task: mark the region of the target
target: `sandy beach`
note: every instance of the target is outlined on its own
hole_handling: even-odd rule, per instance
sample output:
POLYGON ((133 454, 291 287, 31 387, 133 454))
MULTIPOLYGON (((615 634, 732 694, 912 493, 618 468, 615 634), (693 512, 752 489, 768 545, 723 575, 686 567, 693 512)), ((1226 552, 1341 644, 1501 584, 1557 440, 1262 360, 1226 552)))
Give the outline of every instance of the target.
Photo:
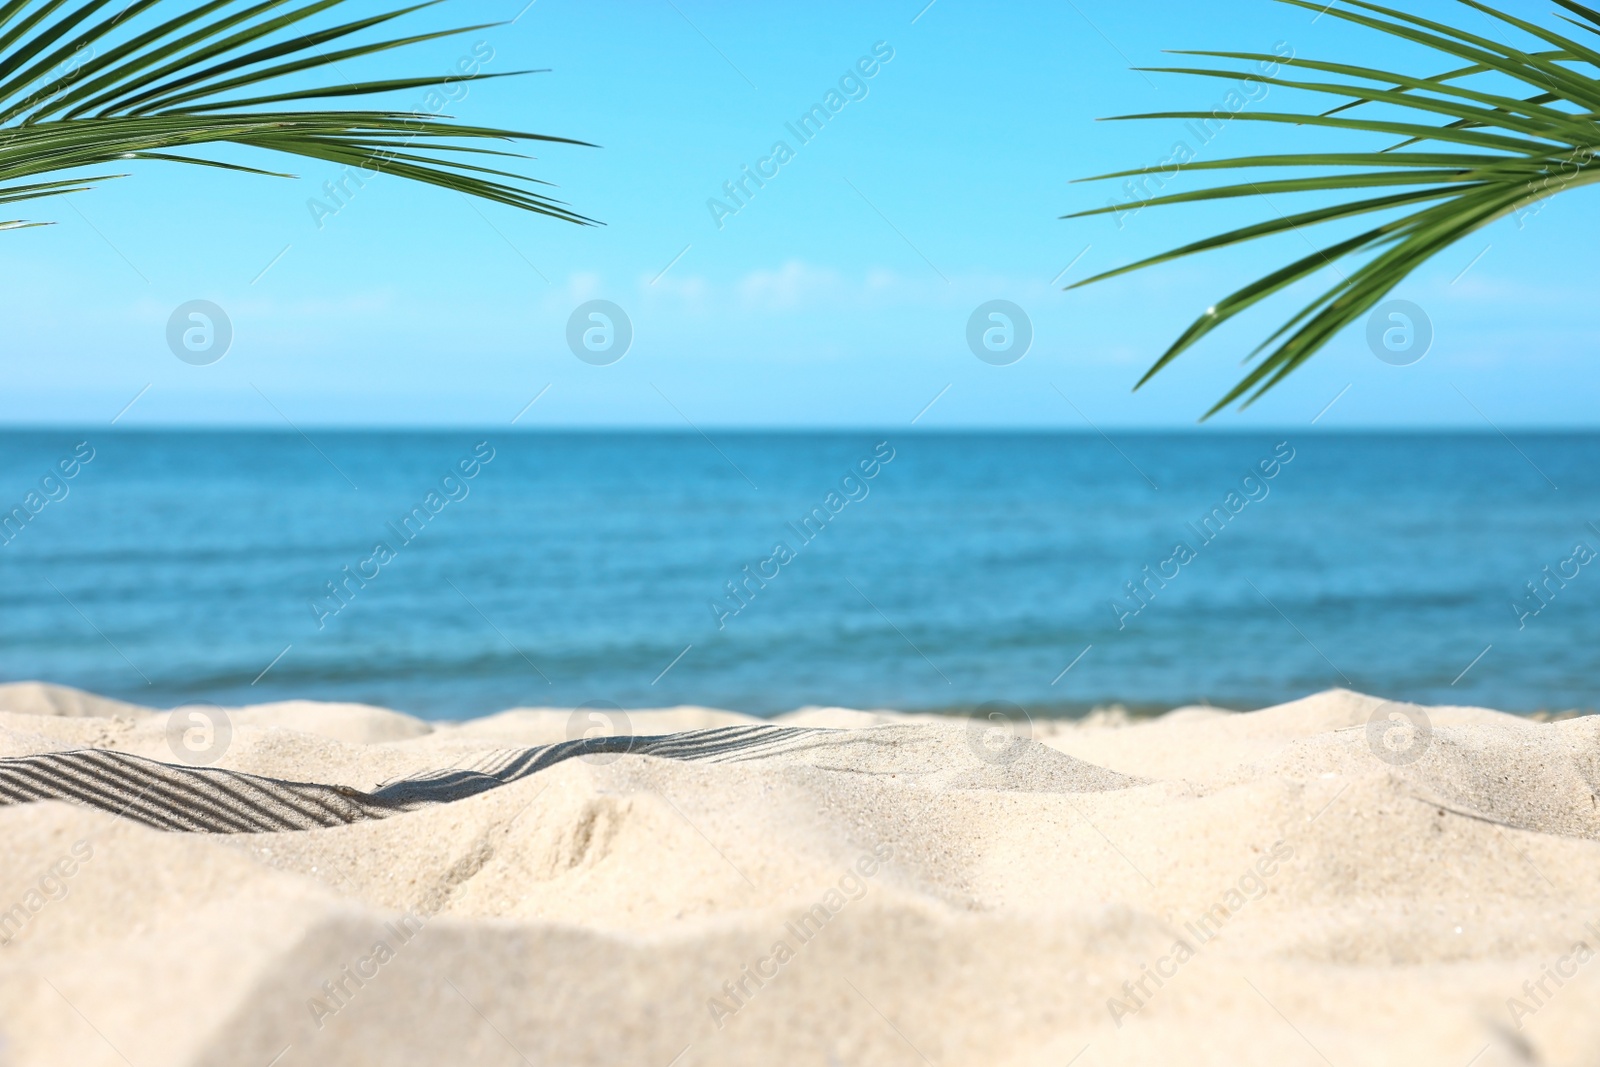
POLYGON ((1600 897, 1600 718, 1541 722, 1484 709, 1398 705, 1340 690, 1245 714, 1193 707, 1138 722, 1116 713, 1014 726, 876 711, 806 709, 768 721, 702 708, 631 711, 624 718, 637 743, 575 742, 569 709, 517 709, 461 723, 430 723, 374 707, 299 702, 167 713, 33 683, 0 686, 0 823, 7 858, 0 872, 0 1064, 155 1064, 899 1064, 1600 1064, 1600 897), (158 829, 186 817, 205 829, 158 829))
POLYGON ((6 0, 0 3, 0 675, 0 1067, 1600 1067, 1600 257, 1600 162, 1600 0, 1559 0, 1542 14, 1490 0, 1318 0, 730 5, 359 0, 6 0))

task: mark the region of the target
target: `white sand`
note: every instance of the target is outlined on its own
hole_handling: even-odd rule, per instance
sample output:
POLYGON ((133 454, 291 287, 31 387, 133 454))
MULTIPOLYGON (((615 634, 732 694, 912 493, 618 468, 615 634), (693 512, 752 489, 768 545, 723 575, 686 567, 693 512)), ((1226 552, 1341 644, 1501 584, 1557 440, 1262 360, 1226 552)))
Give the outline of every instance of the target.
MULTIPOLYGON (((1393 724, 1390 741, 1423 745, 1415 762, 1393 764, 1375 755, 1367 720, 1397 707, 1338 690, 1247 715, 1188 708, 1148 722, 1038 723, 1011 749, 955 720, 812 708, 778 721, 832 729, 772 756, 697 763, 634 755, 575 759, 464 801, 334 829, 259 835, 168 834, 62 801, 0 807, 0 1065, 592 1064, 1053 1065, 1170 1064, 1600 1065, 1600 853, 1600 717, 1543 724, 1478 708, 1427 708, 1431 737, 1393 724), (812 911, 807 939, 792 926, 812 911)), ((216 767, 358 788, 568 737, 568 711, 524 708, 463 724, 430 724, 378 708, 298 702, 229 710, 233 739, 216 767)), ((0 757, 99 746, 172 762, 167 714, 39 684, 0 687, 0 757)), ((682 708, 628 713, 640 735, 753 721, 728 712, 682 708)))

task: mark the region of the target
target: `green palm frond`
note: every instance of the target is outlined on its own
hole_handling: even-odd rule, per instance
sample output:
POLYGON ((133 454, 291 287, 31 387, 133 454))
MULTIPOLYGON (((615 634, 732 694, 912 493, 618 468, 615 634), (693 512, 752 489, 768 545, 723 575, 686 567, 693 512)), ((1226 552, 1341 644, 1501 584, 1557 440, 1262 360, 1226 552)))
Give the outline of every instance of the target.
MULTIPOLYGON (((585 145, 569 138, 458 123, 439 108, 323 110, 321 101, 429 90, 532 71, 483 72, 474 64, 434 75, 349 82, 339 67, 377 54, 496 25, 474 25, 385 37, 386 24, 441 2, 434 0, 335 22, 341 0, 0 0, 0 203, 75 192, 121 173, 41 182, 38 177, 140 160, 195 164, 259 174, 278 173, 205 156, 209 147, 237 145, 395 175, 574 223, 592 222, 534 187, 547 185, 516 171, 481 165, 485 160, 529 158, 502 146, 533 141, 585 145), (334 84, 303 84, 309 76, 332 72, 334 84)), ((0 228, 33 225, 17 220, 0 228)))
MULTIPOLYGON (((1327 223, 1377 215, 1367 229, 1331 243, 1237 290, 1198 317, 1140 379, 1139 386, 1225 321, 1296 283, 1331 268, 1339 279, 1252 351, 1247 375, 1206 414, 1206 418, 1241 397, 1247 406, 1297 368, 1344 328, 1362 318, 1405 278, 1440 252, 1493 221, 1563 190, 1600 180, 1600 40, 1577 40, 1474 0, 1457 0, 1529 38, 1529 50, 1365 0, 1336 0, 1331 8, 1310 0, 1278 0, 1432 50, 1448 58, 1454 69, 1431 77, 1406 75, 1355 64, 1245 52, 1194 51, 1174 53, 1255 64, 1250 70, 1155 68, 1161 72, 1208 78, 1249 78, 1262 84, 1344 99, 1329 111, 1298 113, 1235 111, 1228 119, 1383 135, 1383 148, 1335 153, 1289 153, 1189 162, 1186 169, 1240 171, 1290 168, 1293 177, 1250 180, 1075 213, 1074 218, 1144 207, 1285 193, 1352 193, 1344 202, 1272 217, 1096 275, 1079 286, 1202 252, 1327 223), (1515 83, 1523 88, 1509 95, 1499 90, 1515 83)), ((1600 12, 1572 0, 1555 0, 1568 14, 1563 21, 1600 35, 1600 12)), ((1206 111, 1121 116, 1125 119, 1212 119, 1206 111)), ((1116 172, 1083 181, 1142 177, 1149 169, 1116 172)))

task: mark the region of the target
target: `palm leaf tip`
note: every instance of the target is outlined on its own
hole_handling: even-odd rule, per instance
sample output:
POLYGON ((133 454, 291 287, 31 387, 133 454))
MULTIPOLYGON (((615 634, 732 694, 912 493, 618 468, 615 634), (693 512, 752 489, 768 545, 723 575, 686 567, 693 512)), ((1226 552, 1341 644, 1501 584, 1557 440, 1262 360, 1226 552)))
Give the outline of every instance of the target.
POLYGON ((332 99, 432 91, 458 100, 469 83, 515 76, 533 71, 484 71, 494 54, 488 42, 473 42, 455 66, 436 74, 361 80, 346 77, 347 64, 501 24, 491 23, 389 36, 388 23, 433 7, 439 0, 365 12, 349 21, 330 22, 350 0, 117 0, 46 0, 31 6, 23 0, 0 2, 0 200, 28 198, 7 194, 40 186, 39 196, 86 188, 43 190, 37 178, 120 160, 189 164, 284 178, 287 173, 215 158, 216 149, 232 146, 375 170, 584 226, 595 222, 545 193, 524 167, 494 170, 472 164, 487 142, 585 145, 577 139, 462 123, 428 99, 409 110, 329 108, 332 99), (315 84, 314 75, 332 73, 332 84, 315 84))
MULTIPOLYGON (((1165 68, 1163 72, 1185 77, 1252 78, 1276 91, 1296 90, 1345 98, 1333 110, 1279 111, 1252 108, 1229 117, 1272 127, 1321 127, 1331 135, 1380 134, 1396 139, 1381 149, 1330 153, 1284 152, 1235 159, 1191 160, 1182 168, 1200 171, 1279 167, 1297 172, 1290 179, 1253 179, 1148 197, 1074 213, 1078 217, 1202 201, 1264 198, 1274 211, 1266 220, 1095 275, 1072 289, 1213 249, 1375 213, 1381 223, 1247 285, 1199 316, 1138 381, 1138 389, 1183 352, 1245 308, 1331 266, 1340 272, 1340 281, 1304 307, 1251 355, 1256 364, 1204 418, 1237 401, 1246 406, 1262 397, 1433 258, 1486 225, 1558 192, 1600 180, 1593 146, 1600 145, 1600 50, 1476 0, 1459 1, 1527 38, 1524 48, 1365 0, 1279 0, 1433 52, 1441 58, 1442 74, 1401 74, 1364 65, 1294 56, 1273 77, 1256 70, 1165 68), (1279 210, 1276 195, 1350 193, 1365 189, 1381 192, 1290 215, 1279 210), (1521 83, 1522 92, 1505 93, 1507 83, 1521 83)), ((1584 21, 1584 28, 1600 34, 1600 13, 1572 0, 1556 2, 1584 21)), ((1187 52, 1220 60, 1253 61, 1268 57, 1250 52, 1187 52)), ((1196 111, 1122 117, 1133 120, 1198 118, 1208 113, 1196 111)), ((1099 175, 1100 179, 1136 176, 1152 168, 1099 175)))

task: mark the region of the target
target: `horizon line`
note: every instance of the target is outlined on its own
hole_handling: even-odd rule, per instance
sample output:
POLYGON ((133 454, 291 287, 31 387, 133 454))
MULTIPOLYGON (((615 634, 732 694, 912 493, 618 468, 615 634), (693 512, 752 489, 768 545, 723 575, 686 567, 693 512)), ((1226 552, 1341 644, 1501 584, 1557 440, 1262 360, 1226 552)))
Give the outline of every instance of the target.
POLYGON ((1434 435, 1497 436, 1504 431, 1544 435, 1600 435, 1600 426, 1503 425, 1496 427, 1449 424, 1322 426, 1271 424, 1255 427, 1203 425, 1177 426, 1155 424, 1121 425, 1102 423, 1099 427, 1045 426, 995 426, 983 425, 935 427, 870 424, 830 426, 778 426, 701 424, 698 428, 645 424, 576 424, 553 426, 521 426, 481 423, 437 424, 378 423, 368 424, 300 422, 295 428, 267 423, 173 423, 105 424, 97 422, 0 423, 0 434, 55 433, 91 430, 101 434, 176 433, 244 433, 294 436, 306 429, 330 433, 468 433, 491 432, 530 436, 570 434, 640 434, 695 437, 705 430, 738 435, 781 435, 879 433, 922 436, 958 435, 1097 436, 1105 429, 1124 433, 1210 436, 1292 433, 1299 435, 1434 435))

